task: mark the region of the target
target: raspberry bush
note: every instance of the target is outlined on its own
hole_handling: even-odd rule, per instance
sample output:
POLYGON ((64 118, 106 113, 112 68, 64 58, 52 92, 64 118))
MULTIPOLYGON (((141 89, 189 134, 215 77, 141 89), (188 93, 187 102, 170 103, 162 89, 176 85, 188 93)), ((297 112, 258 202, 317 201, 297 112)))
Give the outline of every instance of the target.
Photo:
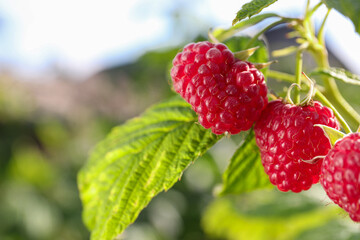
MULTIPOLYGON (((242 6, 231 26, 226 29, 216 29, 209 31, 207 39, 190 43, 180 48, 178 54, 171 59, 170 84, 176 96, 152 107, 139 117, 113 129, 106 139, 99 143, 78 176, 80 194, 84 209, 83 214, 84 221, 91 233, 91 239, 112 240, 126 229, 157 194, 172 187, 180 179, 184 171, 194 160, 203 155, 224 136, 235 141, 241 138, 242 142, 231 158, 227 168, 223 174, 222 186, 214 187, 215 196, 238 195, 276 186, 279 191, 275 194, 292 194, 286 191, 298 193, 309 189, 320 180, 323 190, 323 198, 327 194, 332 201, 348 212, 352 221, 360 221, 360 189, 359 184, 360 134, 353 131, 360 125, 360 116, 340 92, 337 82, 341 81, 347 84, 360 85, 360 77, 344 69, 330 67, 324 34, 326 20, 332 8, 353 20, 356 31, 360 33, 360 2, 351 0, 341 0, 337 1, 323 0, 313 6, 309 0, 302 18, 283 17, 272 13, 261 13, 262 9, 276 2, 276 0, 253 0, 242 6), (260 40, 266 31, 283 23, 293 30, 287 37, 295 38, 297 45, 273 51, 273 57, 292 56, 295 61, 295 73, 291 74, 273 70, 267 54, 265 41, 260 40), (252 37, 236 36, 244 28, 261 23, 270 23, 252 37), (312 16, 321 6, 328 9, 318 30, 314 30, 312 16), (307 51, 314 59, 316 66, 304 73, 303 56, 307 51), (285 90, 274 90, 270 84, 275 80, 286 86, 285 90)), ((272 239, 292 239, 309 224, 308 229, 330 220, 332 214, 323 214, 318 218, 311 218, 301 225, 296 217, 292 218, 299 227, 283 228, 287 221, 276 224, 279 218, 276 212, 270 228, 278 229, 272 239)), ((252 229, 258 229, 256 213, 253 221, 246 221, 231 208, 233 203, 215 199, 210 210, 227 220, 232 219, 240 225, 250 224, 252 229), (216 205, 217 201, 225 205, 216 205)), ((238 227, 230 230, 226 227, 228 222, 220 218, 209 219, 206 211, 204 223, 218 227, 220 231, 213 231, 214 227, 204 227, 205 231, 222 238, 237 239, 238 227)), ((257 231, 248 230, 250 235, 257 231)))

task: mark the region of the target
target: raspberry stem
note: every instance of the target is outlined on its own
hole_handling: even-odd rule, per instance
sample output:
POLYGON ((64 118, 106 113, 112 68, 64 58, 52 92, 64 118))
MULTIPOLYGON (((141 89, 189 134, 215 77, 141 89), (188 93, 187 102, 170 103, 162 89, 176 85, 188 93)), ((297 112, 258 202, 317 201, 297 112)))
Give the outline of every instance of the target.
POLYGON ((300 104, 302 106, 308 105, 311 101, 314 95, 315 91, 315 82, 308 77, 303 71, 302 74, 307 80, 308 80, 310 88, 307 95, 304 99, 300 104))
MULTIPOLYGON (((334 107, 338 109, 350 123, 353 126, 358 126, 360 122, 360 117, 356 111, 353 108, 343 97, 340 92, 334 79, 330 77, 323 77, 323 80, 325 89, 324 94, 334 103, 334 107)), ((322 49, 324 50, 318 51, 312 51, 313 54, 315 59, 318 64, 318 66, 324 68, 328 68, 330 67, 327 56, 327 52, 325 48, 322 49)))
MULTIPOLYGON (((329 68, 328 53, 325 44, 324 37, 324 27, 327 16, 328 18, 329 10, 324 19, 317 38, 312 27, 311 21, 311 17, 316 10, 323 4, 321 2, 311 9, 307 9, 304 20, 302 22, 302 26, 296 25, 294 27, 301 35, 303 39, 309 43, 307 49, 313 56, 318 66, 322 68, 329 68)), ((325 89, 324 93, 329 100, 334 104, 333 106, 349 121, 350 125, 354 127, 360 125, 360 116, 353 108, 344 98, 341 94, 334 79, 330 77, 323 77, 323 80, 325 89)))
MULTIPOLYGON (((346 133, 348 133, 353 132, 344 118, 334 106, 319 90, 315 88, 315 96, 327 106, 333 110, 334 114, 337 118, 338 120, 341 124, 346 133)), ((292 83, 295 83, 296 80, 294 75, 272 70, 268 70, 266 75, 270 78, 272 78, 292 83)))
POLYGON ((289 20, 285 18, 282 18, 282 19, 275 22, 269 25, 260 31, 254 36, 252 38, 248 43, 246 47, 244 48, 250 48, 259 37, 264 33, 274 27, 278 25, 287 21, 289 20))
POLYGON ((324 27, 327 19, 331 10, 332 9, 328 9, 328 10, 322 22, 320 29, 319 29, 317 38, 318 38, 320 44, 322 45, 326 44, 323 42, 325 42, 324 35, 324 27))
POLYGON ((288 89, 286 96, 287 97, 283 100, 287 103, 291 103, 289 104, 295 105, 295 104, 292 100, 291 96, 291 92, 294 87, 297 87, 297 89, 301 89, 301 86, 299 84, 295 83, 293 83, 293 85, 292 83, 288 89))
MULTIPOLYGON (((295 74, 296 82, 300 87, 301 85, 301 76, 303 60, 303 49, 299 48, 299 49, 296 54, 296 61, 295 74)), ((300 103, 300 93, 299 89, 295 89, 294 92, 295 105, 300 103)))
POLYGON ((338 111, 326 97, 318 90, 316 90, 315 95, 318 99, 319 99, 326 105, 333 110, 334 114, 342 126, 345 132, 347 133, 351 133, 352 131, 345 119, 342 116, 338 111))

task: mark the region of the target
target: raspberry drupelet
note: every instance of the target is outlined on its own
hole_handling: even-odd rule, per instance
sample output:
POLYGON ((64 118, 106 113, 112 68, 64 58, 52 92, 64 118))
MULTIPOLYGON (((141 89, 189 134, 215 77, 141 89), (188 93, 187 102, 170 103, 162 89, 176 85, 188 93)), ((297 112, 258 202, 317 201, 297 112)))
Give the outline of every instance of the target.
POLYGON ((215 44, 205 41, 206 42, 192 43, 184 47, 183 51, 177 54, 173 61, 173 66, 171 70, 171 75, 173 82, 174 90, 180 94, 192 107, 198 113, 198 119, 201 125, 206 128, 211 128, 212 132, 216 134, 222 134, 226 132, 233 134, 250 129, 254 122, 257 121, 268 102, 267 97, 267 89, 263 75, 252 63, 236 59, 231 51, 223 44, 215 44))
POLYGON ((356 222, 360 222, 360 133, 350 133, 340 140, 338 140, 325 158, 321 169, 320 182, 330 199, 332 200, 342 208, 346 210, 349 214, 351 219, 356 222))
POLYGON ((314 124, 320 124, 339 129, 339 124, 330 108, 324 106, 319 102, 313 101, 311 105, 305 106, 301 106, 285 103, 281 99, 270 102, 263 112, 259 120, 254 126, 256 141, 261 153, 261 158, 264 169, 272 184, 276 186, 282 191, 288 191, 299 192, 303 190, 308 190, 311 186, 319 181, 319 177, 322 160, 320 158, 317 162, 311 163, 305 162, 319 156, 325 156, 331 148, 330 142, 320 127, 314 126, 314 124))

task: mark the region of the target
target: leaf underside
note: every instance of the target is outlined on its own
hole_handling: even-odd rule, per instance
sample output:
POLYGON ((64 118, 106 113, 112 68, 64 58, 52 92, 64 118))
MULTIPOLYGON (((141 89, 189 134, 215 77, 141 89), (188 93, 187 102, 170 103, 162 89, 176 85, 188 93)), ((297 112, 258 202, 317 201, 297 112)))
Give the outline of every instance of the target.
POLYGON ((261 10, 276 2, 278 0, 252 0, 251 2, 244 4, 240 10, 238 11, 236 16, 232 23, 232 25, 233 25, 245 18, 248 17, 250 18, 252 16, 260 12, 261 12, 261 10))
POLYGON ((311 75, 315 75, 318 74, 323 75, 334 78, 336 80, 342 81, 346 83, 354 85, 359 85, 360 87, 360 76, 357 75, 350 72, 346 70, 345 69, 332 67, 333 68, 322 68, 318 69, 311 73, 311 75))
POLYGON ((130 224, 134 222, 140 212, 150 201, 158 193, 171 187, 181 178, 182 173, 187 166, 222 137, 211 134, 211 131, 205 129, 197 123, 197 115, 186 102, 179 97, 175 97, 168 101, 154 106, 144 113, 141 117, 132 119, 123 125, 113 129, 106 139, 99 143, 91 155, 87 163, 81 170, 78 176, 80 194, 83 204, 83 218, 86 225, 91 231, 91 239, 111 240, 118 235, 130 224))

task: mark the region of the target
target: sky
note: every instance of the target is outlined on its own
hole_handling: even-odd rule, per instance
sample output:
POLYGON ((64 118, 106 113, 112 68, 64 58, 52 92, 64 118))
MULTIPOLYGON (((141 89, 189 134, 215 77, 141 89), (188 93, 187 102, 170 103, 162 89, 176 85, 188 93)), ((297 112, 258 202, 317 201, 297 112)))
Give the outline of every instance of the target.
MULTIPOLYGON (((187 39, 194 37, 200 32, 204 32, 211 27, 229 27, 236 13, 247 0, 180 0, 174 1, 164 0, 21 0, 0 0, 0 66, 12 69, 19 74, 28 75, 41 73, 54 66, 74 76, 85 77, 108 66, 134 61, 139 56, 149 49, 153 49, 180 44, 187 39), (177 29, 177 21, 182 22, 185 27, 177 29)), ((350 21, 333 10, 328 18, 326 36, 331 50, 353 71, 360 74, 360 55, 354 51, 360 44, 360 38, 350 21)), ((288 16, 300 16, 305 6, 305 0, 296 1, 280 0, 265 10, 265 12, 275 12, 288 16)), ((326 11, 323 6, 315 17, 319 24, 326 11)))

